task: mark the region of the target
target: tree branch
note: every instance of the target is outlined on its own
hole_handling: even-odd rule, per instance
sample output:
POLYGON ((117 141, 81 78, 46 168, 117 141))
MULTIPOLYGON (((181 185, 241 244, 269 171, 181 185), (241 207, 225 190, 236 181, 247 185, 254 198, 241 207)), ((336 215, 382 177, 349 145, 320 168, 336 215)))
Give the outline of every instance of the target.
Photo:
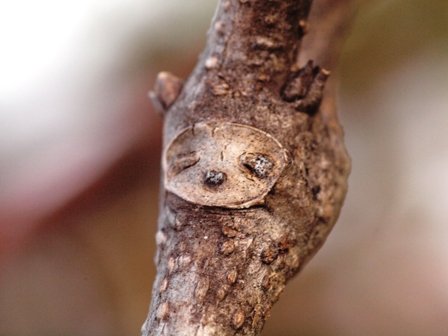
POLYGON ((209 34, 207 47, 193 73, 180 90, 181 81, 166 72, 161 75, 151 98, 165 114, 163 170, 156 263, 158 268, 149 315, 142 329, 142 335, 255 335, 260 332, 273 304, 279 297, 287 281, 301 269, 323 243, 337 218, 346 192, 350 163, 343 144, 343 134, 337 121, 333 92, 324 89, 329 72, 316 64, 316 60, 330 69, 334 68, 335 58, 324 56, 337 51, 347 19, 349 1, 316 1, 317 19, 336 12, 332 25, 340 28, 333 33, 318 25, 316 30, 306 21, 312 1, 300 0, 222 0, 219 5, 209 34), (303 37, 309 29, 314 39, 304 39, 302 53, 297 53, 303 37))

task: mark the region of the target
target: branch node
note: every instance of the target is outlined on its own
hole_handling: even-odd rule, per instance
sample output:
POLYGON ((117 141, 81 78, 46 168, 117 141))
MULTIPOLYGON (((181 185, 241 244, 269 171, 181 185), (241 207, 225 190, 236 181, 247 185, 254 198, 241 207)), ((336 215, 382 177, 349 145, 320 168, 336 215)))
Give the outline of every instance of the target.
POLYGON ((181 79, 168 72, 160 72, 157 77, 154 90, 149 92, 148 95, 153 105, 158 112, 163 115, 172 105, 179 96, 181 91, 184 84, 184 81, 181 79))
POLYGON ((305 66, 292 74, 284 86, 282 92, 282 98, 288 102, 293 102, 296 110, 306 113, 313 116, 317 111, 323 96, 323 91, 327 80, 331 72, 318 66, 314 66, 312 60, 309 60, 305 66))

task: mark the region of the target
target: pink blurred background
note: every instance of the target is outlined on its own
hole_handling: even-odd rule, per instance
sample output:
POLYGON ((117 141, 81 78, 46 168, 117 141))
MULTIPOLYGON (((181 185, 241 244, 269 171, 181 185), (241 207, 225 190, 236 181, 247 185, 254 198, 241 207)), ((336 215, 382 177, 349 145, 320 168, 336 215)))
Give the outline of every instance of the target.
MULTIPOLYGON (((146 94, 159 71, 168 70, 186 79, 205 43, 205 35, 217 2, 208 0, 168 1, 141 0, 87 1, 22 0, 0 3, 0 271, 0 335, 138 335, 148 309, 154 271, 154 236, 157 218, 161 120, 153 111, 146 94)), ((440 0, 372 0, 363 2, 341 59, 340 114, 353 164, 349 193, 339 221, 326 244, 300 275, 292 281, 273 311, 262 335, 448 335, 448 2, 440 0)))

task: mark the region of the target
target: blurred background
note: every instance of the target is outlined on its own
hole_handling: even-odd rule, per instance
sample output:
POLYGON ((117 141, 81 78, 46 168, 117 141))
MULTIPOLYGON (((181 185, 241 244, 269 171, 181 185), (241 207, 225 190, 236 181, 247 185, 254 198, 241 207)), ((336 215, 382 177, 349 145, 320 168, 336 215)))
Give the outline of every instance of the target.
MULTIPOLYGON (((153 262, 158 201, 159 166, 162 122, 152 109, 146 94, 153 86, 156 74, 164 69, 186 79, 203 47, 216 1, 204 0, 177 1, 133 0, 6 1, 0 4, 0 336, 52 335, 82 336, 138 335, 147 314, 155 269, 153 262)), ((263 336, 448 335, 448 2, 443 0, 364 0, 344 49, 338 72, 341 76, 339 110, 353 164, 347 199, 339 220, 326 244, 300 275, 291 282, 274 308, 263 332, 263 336)))

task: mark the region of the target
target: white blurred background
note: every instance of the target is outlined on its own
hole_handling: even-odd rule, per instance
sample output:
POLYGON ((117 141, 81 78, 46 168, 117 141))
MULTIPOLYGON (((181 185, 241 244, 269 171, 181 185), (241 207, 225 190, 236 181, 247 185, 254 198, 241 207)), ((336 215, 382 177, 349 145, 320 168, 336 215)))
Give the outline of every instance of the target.
MULTIPOLYGON (((166 70, 187 78, 204 44, 205 36, 217 2, 209 0, 169 1, 140 0, 13 1, 0 2, 0 335, 138 335, 148 309, 153 276, 154 233, 156 228, 161 120, 152 110, 145 93, 152 88, 157 71, 166 70)), ((441 0, 372 0, 363 2, 341 59, 340 114, 353 164, 348 196, 340 218, 327 243, 300 275, 292 281, 273 311, 262 335, 350 336, 377 335, 448 335, 448 2, 441 0)))

